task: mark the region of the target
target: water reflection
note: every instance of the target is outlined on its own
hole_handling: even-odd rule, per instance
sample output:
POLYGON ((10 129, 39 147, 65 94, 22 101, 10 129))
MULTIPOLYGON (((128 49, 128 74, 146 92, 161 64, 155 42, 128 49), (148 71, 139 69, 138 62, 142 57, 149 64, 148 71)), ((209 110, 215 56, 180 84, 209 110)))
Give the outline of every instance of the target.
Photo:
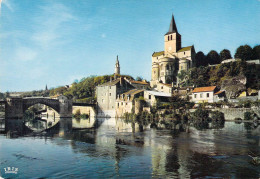
MULTIPOLYGON (((19 176, 20 178, 35 177, 50 177, 59 178, 71 176, 76 176, 80 178, 89 177, 137 177, 135 176, 148 177, 197 178, 201 177, 248 178, 259 178, 259 166, 255 166, 250 163, 249 152, 260 156, 260 127, 252 123, 243 123, 237 124, 233 122, 217 123, 209 123, 199 128, 195 124, 178 123, 179 127, 172 131, 161 128, 160 129, 150 128, 150 125, 141 125, 136 122, 125 122, 125 119, 106 118, 74 119, 65 118, 60 120, 57 124, 45 131, 42 135, 48 136, 43 138, 38 136, 33 142, 29 136, 25 140, 29 141, 31 146, 34 142, 42 148, 41 152, 37 152, 37 158, 41 158, 45 160, 34 160, 33 169, 38 169, 39 173, 33 172, 29 174, 23 173, 19 176), (65 163, 70 163, 74 166, 69 166, 65 163)), ((1 148, 1 154, 6 153, 6 156, 0 154, 0 161, 5 161, 8 157, 27 156, 17 164, 20 170, 25 170, 28 164, 27 158, 36 158, 33 154, 35 151, 24 143, 24 139, 15 139, 20 141, 20 145, 16 151, 11 139, 7 140, 0 140, 1 144, 11 147, 1 148), (22 148, 30 149, 29 151, 23 152, 22 148), (10 152, 6 152, 11 148, 10 152)), ((0 166, 8 165, 13 163, 0 164, 0 166)))

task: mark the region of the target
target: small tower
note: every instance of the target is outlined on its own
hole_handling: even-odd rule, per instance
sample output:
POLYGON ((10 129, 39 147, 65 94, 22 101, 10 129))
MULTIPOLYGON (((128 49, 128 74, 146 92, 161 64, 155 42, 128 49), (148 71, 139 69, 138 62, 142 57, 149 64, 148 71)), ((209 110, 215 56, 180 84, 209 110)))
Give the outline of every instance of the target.
POLYGON ((120 75, 120 66, 118 58, 118 54, 117 57, 115 67, 115 75, 120 75))
POLYGON ((45 91, 48 91, 48 88, 46 83, 45 91))
POLYGON ((169 31, 165 34, 164 38, 165 44, 165 53, 167 53, 167 52, 171 54, 171 53, 175 53, 179 50, 181 49, 181 36, 178 32, 176 24, 174 18, 173 14, 172 16, 171 22, 170 24, 169 31))

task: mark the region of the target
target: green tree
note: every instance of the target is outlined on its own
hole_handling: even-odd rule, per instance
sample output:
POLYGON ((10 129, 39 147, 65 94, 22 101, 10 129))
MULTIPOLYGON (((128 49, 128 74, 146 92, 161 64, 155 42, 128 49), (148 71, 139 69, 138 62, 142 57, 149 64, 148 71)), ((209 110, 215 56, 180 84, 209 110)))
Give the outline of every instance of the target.
POLYGON ((199 51, 200 52, 196 53, 195 58, 195 65, 196 67, 203 66, 207 66, 208 64, 206 60, 206 58, 203 52, 199 51))
POLYGON ((260 59, 260 45, 256 45, 252 50, 252 57, 253 61, 255 59, 260 59))
POLYGON ((142 77, 138 76, 136 77, 136 81, 142 81, 144 79, 142 77))
POLYGON ((235 58, 239 58, 243 60, 250 60, 252 57, 252 52, 253 52, 252 48, 248 45, 243 45, 245 46, 241 46, 236 49, 235 58))
POLYGON ((220 62, 220 57, 218 53, 214 50, 212 50, 207 54, 206 58, 209 64, 213 65, 216 64, 220 64, 221 60, 220 62))
POLYGON ((231 59, 232 57, 230 51, 226 49, 223 49, 220 53, 220 57, 221 61, 228 59, 231 59))

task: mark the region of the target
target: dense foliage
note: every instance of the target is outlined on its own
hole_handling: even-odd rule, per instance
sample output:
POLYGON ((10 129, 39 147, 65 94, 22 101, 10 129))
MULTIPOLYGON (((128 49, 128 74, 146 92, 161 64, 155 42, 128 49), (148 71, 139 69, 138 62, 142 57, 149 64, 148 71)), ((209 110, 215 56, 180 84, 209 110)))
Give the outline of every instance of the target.
POLYGON ((242 61, 238 61, 236 62, 220 64, 215 66, 211 66, 205 67, 201 66, 197 68, 192 68, 187 72, 182 71, 178 76, 180 79, 180 81, 184 81, 182 86, 210 86, 215 85, 220 87, 223 81, 230 78, 240 75, 246 76, 247 80, 247 88, 258 89, 260 89, 260 65, 252 64, 247 64, 246 62, 242 61))
MULTIPOLYGON (((230 59, 232 58, 230 51, 228 49, 224 49, 219 53, 214 50, 211 50, 209 53, 205 55, 204 53, 200 51, 196 53, 195 58, 195 65, 196 67, 212 65, 216 64, 220 64, 223 60, 230 59)), ((248 45, 240 45, 236 50, 234 57, 237 58, 244 60, 251 60, 260 59, 260 45, 257 45, 253 48, 252 48, 248 45)))
MULTIPOLYGON (((62 94, 70 98, 74 99, 74 101, 83 102, 93 102, 95 99, 96 98, 95 93, 95 87, 99 85, 107 82, 111 80, 109 79, 115 77, 112 75, 105 75, 103 76, 92 76, 84 78, 81 79, 79 83, 74 82, 71 87, 66 87, 64 86, 56 88, 50 90, 50 96, 53 96, 58 94, 62 94)), ((121 75, 121 77, 125 77, 129 79, 134 79, 130 76, 126 75, 121 75)))

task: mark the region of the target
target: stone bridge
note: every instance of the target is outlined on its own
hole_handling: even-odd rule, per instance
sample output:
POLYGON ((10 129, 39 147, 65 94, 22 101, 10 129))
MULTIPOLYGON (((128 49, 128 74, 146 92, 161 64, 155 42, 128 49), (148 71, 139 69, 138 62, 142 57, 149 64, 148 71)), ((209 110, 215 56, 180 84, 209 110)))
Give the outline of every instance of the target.
POLYGON ((72 117, 72 101, 67 98, 68 97, 62 96, 60 96, 56 98, 55 99, 46 97, 29 97, 23 98, 17 97, 7 98, 5 106, 5 118, 8 119, 22 119, 23 117, 24 112, 31 106, 35 105, 36 104, 43 104, 52 108, 59 113, 59 114, 61 118, 68 117, 72 117))

